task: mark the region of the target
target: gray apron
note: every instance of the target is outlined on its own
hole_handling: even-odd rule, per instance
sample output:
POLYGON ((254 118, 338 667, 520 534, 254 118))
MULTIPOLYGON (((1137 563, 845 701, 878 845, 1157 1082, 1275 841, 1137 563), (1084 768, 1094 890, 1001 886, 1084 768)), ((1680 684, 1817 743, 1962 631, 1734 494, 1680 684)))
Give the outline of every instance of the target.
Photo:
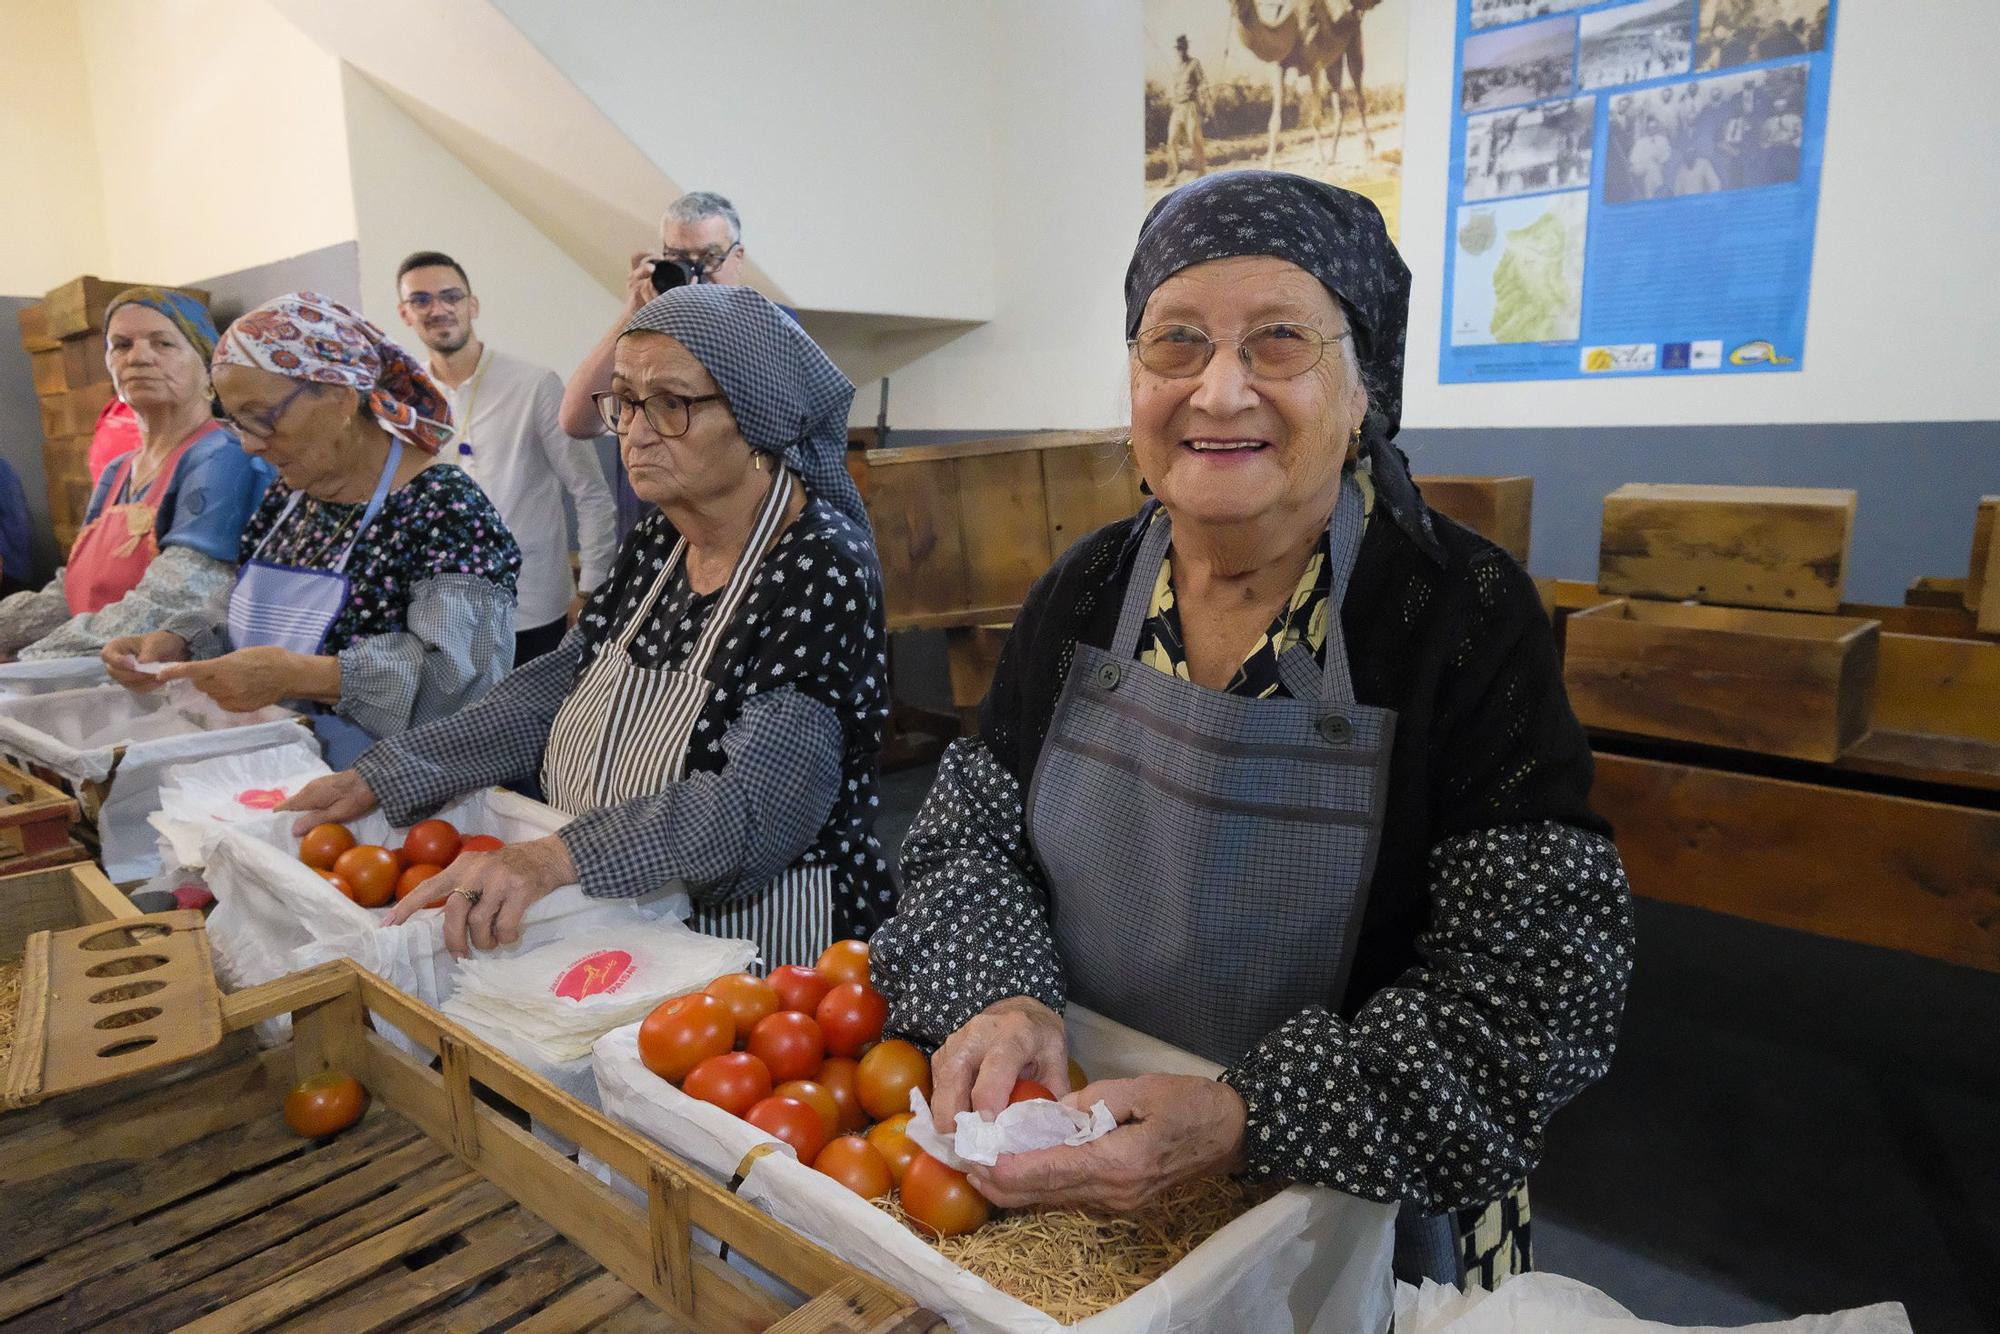
MULTIPOLYGON (((735 568, 712 608, 694 646, 680 670, 644 669, 633 662, 628 648, 669 583, 685 552, 685 538, 677 543, 634 616, 616 639, 603 643, 552 721, 540 779, 549 803, 571 815, 626 800, 655 795, 684 777, 687 746, 700 713, 715 691, 705 674, 718 644, 727 634, 764 556, 782 531, 784 514, 798 484, 788 469, 780 467, 735 568)), ((825 866, 789 867, 766 886, 737 901, 718 905, 695 903, 689 925, 707 934, 755 941, 765 965, 812 964, 832 939, 832 871, 825 866)))
MULTIPOLYGON (((1072 998, 1091 1010, 1227 1066, 1308 1005, 1336 1006, 1345 990, 1378 848, 1396 713, 1356 703, 1339 613, 1362 538, 1366 506, 1352 474, 1344 476, 1330 526, 1330 591, 1323 667, 1303 643, 1285 650, 1277 665, 1290 698, 1256 699, 1217 692, 1135 661, 1138 640, 1171 538, 1170 518, 1157 509, 1140 546, 1110 649, 1078 644, 1029 792, 1027 819, 1031 842, 1050 888, 1054 934, 1072 998)), ((1446 1228, 1441 1256, 1451 1255, 1448 1218, 1420 1221, 1446 1228)), ((1399 1254, 1410 1223, 1399 1217, 1399 1254)))

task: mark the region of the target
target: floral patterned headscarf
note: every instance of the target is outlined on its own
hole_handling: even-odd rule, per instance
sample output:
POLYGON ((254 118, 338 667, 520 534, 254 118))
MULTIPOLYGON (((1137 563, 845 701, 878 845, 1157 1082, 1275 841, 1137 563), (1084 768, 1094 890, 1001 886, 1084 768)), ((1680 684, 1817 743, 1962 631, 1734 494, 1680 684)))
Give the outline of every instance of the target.
POLYGON ((426 453, 435 454, 452 435, 450 408, 442 393, 415 359, 368 320, 340 303, 309 291, 279 297, 244 314, 230 325, 216 346, 213 365, 233 364, 272 372, 297 381, 346 386, 357 391, 385 430, 426 453))

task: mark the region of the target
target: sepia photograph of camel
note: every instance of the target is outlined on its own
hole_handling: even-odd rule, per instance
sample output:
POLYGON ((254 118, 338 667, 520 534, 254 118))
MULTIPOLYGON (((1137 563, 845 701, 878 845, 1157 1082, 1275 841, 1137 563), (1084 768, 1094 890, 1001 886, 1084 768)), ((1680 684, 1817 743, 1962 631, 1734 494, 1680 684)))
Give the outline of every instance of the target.
POLYGON ((1367 195, 1378 204, 1393 236, 1399 223, 1408 0, 1145 0, 1145 194, 1149 206, 1177 186, 1221 170, 1267 168, 1304 174, 1367 195))
POLYGON ((1831 0, 1702 0, 1696 68, 1708 70, 1813 53, 1825 48, 1831 16, 1831 0))

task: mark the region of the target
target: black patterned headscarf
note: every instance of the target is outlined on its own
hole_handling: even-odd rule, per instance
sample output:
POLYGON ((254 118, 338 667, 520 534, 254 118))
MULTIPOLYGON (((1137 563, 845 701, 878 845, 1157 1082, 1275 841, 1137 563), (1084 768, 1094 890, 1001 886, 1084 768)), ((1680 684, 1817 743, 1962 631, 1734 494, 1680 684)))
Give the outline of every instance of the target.
POLYGON ((681 342, 707 370, 725 396, 743 438, 753 448, 782 457, 801 478, 809 492, 844 512, 865 530, 872 531, 860 495, 846 467, 847 418, 855 387, 798 324, 761 294, 748 287, 702 284, 671 289, 647 303, 629 319, 621 335, 641 331, 661 333, 681 342))
POLYGON ((1362 195, 1294 174, 1248 170, 1227 172, 1195 181, 1165 196, 1147 215, 1125 278, 1126 337, 1136 336, 1147 300, 1162 283, 1183 269, 1209 260, 1256 255, 1285 259, 1317 278, 1341 304, 1355 335, 1355 349, 1371 396, 1371 415, 1381 418, 1384 440, 1399 429, 1410 275, 1374 203, 1362 195))

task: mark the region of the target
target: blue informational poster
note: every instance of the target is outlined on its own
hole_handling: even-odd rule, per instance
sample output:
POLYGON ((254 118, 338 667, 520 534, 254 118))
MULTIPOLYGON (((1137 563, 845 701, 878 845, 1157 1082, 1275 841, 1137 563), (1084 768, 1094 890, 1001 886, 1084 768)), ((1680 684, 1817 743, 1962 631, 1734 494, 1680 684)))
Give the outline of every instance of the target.
POLYGON ((1440 381, 1447 383, 1801 370, 1838 0, 1458 0, 1440 381))

